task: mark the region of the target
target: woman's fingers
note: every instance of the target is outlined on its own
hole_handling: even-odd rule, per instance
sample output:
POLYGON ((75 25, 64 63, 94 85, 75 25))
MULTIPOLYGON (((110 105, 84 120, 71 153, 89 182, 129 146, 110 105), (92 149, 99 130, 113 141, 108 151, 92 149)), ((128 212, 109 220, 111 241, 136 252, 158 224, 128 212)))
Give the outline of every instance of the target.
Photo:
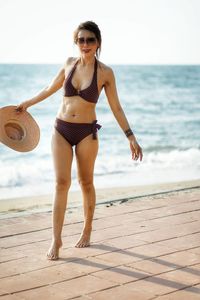
POLYGON ((139 158, 141 162, 143 157, 142 148, 137 144, 135 145, 131 144, 132 158, 134 160, 138 160, 139 158))
POLYGON ((20 112, 24 109, 20 106, 16 106, 18 107, 15 109, 17 112, 20 112))
POLYGON ((142 149, 139 145, 139 150, 138 148, 136 152, 136 156, 137 160, 139 157, 141 162, 143 156, 142 149))
POLYGON ((14 109, 18 112, 21 112, 26 110, 27 108, 24 103, 20 103, 22 104, 17 105, 16 109, 14 109))

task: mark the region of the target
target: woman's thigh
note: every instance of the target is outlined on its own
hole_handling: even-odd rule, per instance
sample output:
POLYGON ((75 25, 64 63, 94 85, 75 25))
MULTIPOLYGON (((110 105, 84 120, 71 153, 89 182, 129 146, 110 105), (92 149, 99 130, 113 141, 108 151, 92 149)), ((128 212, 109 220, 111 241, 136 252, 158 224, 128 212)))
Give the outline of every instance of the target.
POLYGON ((71 146, 64 138, 56 129, 54 129, 51 146, 52 146, 52 151, 54 166, 56 179, 58 183, 59 182, 63 183, 67 181, 70 182, 71 180, 71 169, 73 157, 73 151, 71 146))
POLYGON ((90 135, 85 138, 79 143, 77 145, 75 150, 76 156, 77 165, 78 173, 78 178, 81 184, 82 183, 91 183, 93 180, 94 167, 96 158, 98 151, 98 139, 94 140, 93 138, 92 140, 92 135, 90 135))

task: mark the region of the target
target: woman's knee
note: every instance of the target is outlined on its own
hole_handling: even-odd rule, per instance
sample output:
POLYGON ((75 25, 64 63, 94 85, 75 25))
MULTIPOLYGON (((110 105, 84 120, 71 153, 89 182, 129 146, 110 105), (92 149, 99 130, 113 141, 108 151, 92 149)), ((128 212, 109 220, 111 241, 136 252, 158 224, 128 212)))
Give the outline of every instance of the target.
POLYGON ((56 178, 56 190, 59 191, 68 191, 70 187, 71 183, 71 179, 58 178, 57 180, 56 178))
POLYGON ((90 191, 90 190, 94 188, 93 181, 93 179, 80 179, 79 177, 79 181, 78 179, 80 185, 82 189, 90 191))

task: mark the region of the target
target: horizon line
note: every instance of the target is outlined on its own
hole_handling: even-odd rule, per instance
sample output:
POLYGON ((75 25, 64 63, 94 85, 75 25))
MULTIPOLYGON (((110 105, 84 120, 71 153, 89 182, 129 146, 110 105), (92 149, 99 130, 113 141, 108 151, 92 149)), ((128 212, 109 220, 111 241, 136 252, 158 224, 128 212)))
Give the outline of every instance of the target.
MULTIPOLYGON (((113 62, 109 63, 105 63, 109 65, 113 65, 130 66, 130 65, 137 66, 145 66, 149 65, 153 66, 153 65, 157 66, 162 65, 170 65, 174 66, 178 65, 182 66, 187 65, 197 66, 200 65, 200 62, 195 62, 197 63, 191 62, 181 62, 183 63, 178 62, 174 63, 170 62, 168 63, 164 62, 150 63, 151 62, 131 63, 116 63, 113 62)), ((64 63, 62 62, 1 62, 0 60, 0 64, 3 65, 61 65, 64 63)))

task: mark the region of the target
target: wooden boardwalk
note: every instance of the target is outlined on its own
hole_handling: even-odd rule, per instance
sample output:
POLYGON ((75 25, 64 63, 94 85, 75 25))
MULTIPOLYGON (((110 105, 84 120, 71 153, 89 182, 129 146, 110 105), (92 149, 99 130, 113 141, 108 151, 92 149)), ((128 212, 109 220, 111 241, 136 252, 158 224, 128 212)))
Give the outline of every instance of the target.
POLYGON ((51 240, 51 212, 33 213, 10 218, 8 216, 0 221, 1 250, 0 261, 0 300, 38 299, 45 300, 73 299, 86 300, 90 299, 97 300, 144 300, 148 299, 165 300, 191 300, 200 299, 200 187, 152 196, 147 196, 132 200, 120 202, 113 202, 113 205, 105 204, 97 205, 95 213, 92 236, 92 243, 90 247, 79 249, 73 246, 78 239, 83 225, 83 214, 80 208, 71 210, 66 216, 63 231, 63 247, 60 252, 60 259, 56 261, 48 261, 45 256, 51 240))

